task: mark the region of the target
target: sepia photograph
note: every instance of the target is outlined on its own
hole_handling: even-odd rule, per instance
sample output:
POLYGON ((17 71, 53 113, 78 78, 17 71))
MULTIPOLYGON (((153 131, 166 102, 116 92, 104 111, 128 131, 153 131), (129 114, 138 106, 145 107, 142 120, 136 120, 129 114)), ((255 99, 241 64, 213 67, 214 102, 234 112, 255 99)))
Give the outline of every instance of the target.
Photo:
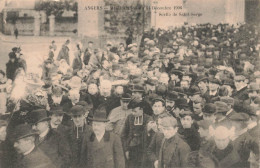
POLYGON ((260 0, 0 0, 0 168, 260 168, 260 134, 260 0))

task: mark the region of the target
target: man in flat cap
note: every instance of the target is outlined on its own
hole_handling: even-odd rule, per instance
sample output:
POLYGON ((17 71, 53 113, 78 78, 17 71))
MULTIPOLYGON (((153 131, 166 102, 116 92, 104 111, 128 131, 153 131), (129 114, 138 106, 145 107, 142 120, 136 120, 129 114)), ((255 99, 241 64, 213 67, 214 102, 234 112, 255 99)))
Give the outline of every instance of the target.
POLYGON ((143 105, 142 101, 135 99, 134 99, 129 102, 128 107, 128 108, 132 110, 132 114, 128 115, 127 119, 126 119, 123 131, 121 136, 127 162, 128 167, 131 168, 142 168, 146 162, 146 150, 149 144, 147 144, 148 134, 147 129, 147 125, 150 120, 151 122, 151 117, 144 113, 143 109, 143 105))
POLYGON ((227 119, 228 118, 232 115, 236 113, 237 113, 234 109, 234 98, 226 96, 222 96, 224 97, 220 97, 220 101, 226 103, 228 107, 228 110, 225 115, 226 115, 227 119))
POLYGON ((120 138, 119 136, 111 132, 106 131, 106 123, 109 121, 106 116, 106 109, 105 104, 101 104, 96 110, 92 119, 92 124, 93 132, 89 134, 85 134, 83 141, 83 143, 81 149, 81 160, 80 158, 81 167, 92 168, 124 168, 125 166, 125 162, 123 150, 120 138))
POLYGON ((227 112, 232 112, 232 110, 231 106, 230 106, 226 103, 222 101, 215 101, 214 104, 216 107, 216 112, 215 117, 216 115, 215 124, 216 125, 221 125, 226 124, 225 126, 230 128, 231 126, 229 117, 227 117, 227 112))
POLYGON ((15 148, 18 154, 17 158, 15 162, 15 166, 13 167, 30 168, 40 167, 47 168, 55 168, 57 167, 51 159, 50 156, 45 153, 39 148, 37 146, 35 143, 35 140, 37 133, 33 131, 30 125, 26 124, 23 124, 16 126, 12 135, 12 140, 14 144, 14 148, 15 148))
POLYGON ((50 126, 49 122, 50 118, 47 115, 47 111, 43 109, 37 109, 39 110, 34 110, 29 114, 31 119, 32 119, 32 125, 33 129, 37 131, 39 134, 36 139, 36 143, 37 147, 41 149, 51 160, 56 166, 57 167, 69 167, 70 159, 70 152, 67 140, 57 132, 54 130, 50 128, 50 126))
POLYGON ((154 166, 157 168, 163 168, 182 167, 186 167, 187 165, 187 157, 190 151, 191 151, 189 146, 178 134, 178 124, 176 119, 172 117, 162 117, 164 118, 159 118, 158 123, 160 127, 158 128, 163 132, 164 136, 159 154, 159 160, 158 160, 154 162, 154 166))

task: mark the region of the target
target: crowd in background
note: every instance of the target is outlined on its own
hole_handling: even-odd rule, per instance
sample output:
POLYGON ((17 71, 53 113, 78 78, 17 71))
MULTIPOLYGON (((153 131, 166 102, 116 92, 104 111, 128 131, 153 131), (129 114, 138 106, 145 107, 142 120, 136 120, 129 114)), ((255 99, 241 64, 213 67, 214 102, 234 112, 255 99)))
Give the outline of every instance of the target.
POLYGON ((104 48, 94 48, 95 44, 91 41, 85 46, 80 43, 76 43, 74 55, 70 55, 69 40, 64 43, 56 56, 57 47, 54 40, 50 45, 48 58, 43 62, 41 74, 29 73, 20 47, 14 47, 9 54, 9 61, 6 65, 6 72, 0 70, 0 167, 49 167, 125 168, 146 168, 201 167, 205 168, 252 167, 259 167, 259 148, 260 84, 259 29, 256 25, 244 24, 236 26, 227 24, 203 24, 199 25, 186 25, 171 30, 153 29, 144 32, 140 44, 133 43, 131 39, 127 39, 127 43, 114 44, 108 41, 104 48))

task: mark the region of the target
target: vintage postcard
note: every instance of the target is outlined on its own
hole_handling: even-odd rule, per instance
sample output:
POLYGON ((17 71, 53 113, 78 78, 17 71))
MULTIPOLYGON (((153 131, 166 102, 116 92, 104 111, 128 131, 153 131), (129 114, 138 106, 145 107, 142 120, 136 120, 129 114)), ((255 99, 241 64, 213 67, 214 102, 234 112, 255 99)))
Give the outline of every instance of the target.
POLYGON ((0 168, 173 168, 177 167, 188 168, 259 168, 260 94, 260 0, 255 0, 0 0, 0 168))

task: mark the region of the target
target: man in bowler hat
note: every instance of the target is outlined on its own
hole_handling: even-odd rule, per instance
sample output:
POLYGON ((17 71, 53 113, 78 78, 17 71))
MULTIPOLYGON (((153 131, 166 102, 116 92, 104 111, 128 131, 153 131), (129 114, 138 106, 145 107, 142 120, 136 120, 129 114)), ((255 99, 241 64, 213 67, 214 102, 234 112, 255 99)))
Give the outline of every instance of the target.
POLYGON ((59 133, 52 129, 51 130, 49 122, 50 118, 47 115, 47 111, 44 109, 36 109, 38 110, 33 110, 30 114, 33 124, 33 129, 37 131, 40 135, 36 137, 36 143, 37 147, 41 149, 51 160, 55 165, 57 167, 63 168, 65 167, 69 167, 70 153, 68 143, 65 138, 59 134, 59 133))
POLYGON ((35 140, 37 134, 36 132, 32 130, 31 126, 27 124, 22 124, 15 127, 15 128, 11 138, 14 144, 14 148, 15 148, 18 154, 16 158, 15 165, 14 167, 25 168, 34 168, 38 167, 47 168, 56 168, 55 164, 52 161, 49 156, 44 153, 40 148, 36 147, 35 140))
POLYGON ((124 168, 125 166, 125 162, 124 157, 123 150, 120 138, 115 134, 111 132, 106 131, 106 123, 109 121, 106 116, 106 108, 104 104, 102 104, 95 110, 93 118, 91 118, 93 131, 91 134, 85 134, 83 141, 81 155, 81 160, 80 160, 82 167, 93 168, 124 168))

